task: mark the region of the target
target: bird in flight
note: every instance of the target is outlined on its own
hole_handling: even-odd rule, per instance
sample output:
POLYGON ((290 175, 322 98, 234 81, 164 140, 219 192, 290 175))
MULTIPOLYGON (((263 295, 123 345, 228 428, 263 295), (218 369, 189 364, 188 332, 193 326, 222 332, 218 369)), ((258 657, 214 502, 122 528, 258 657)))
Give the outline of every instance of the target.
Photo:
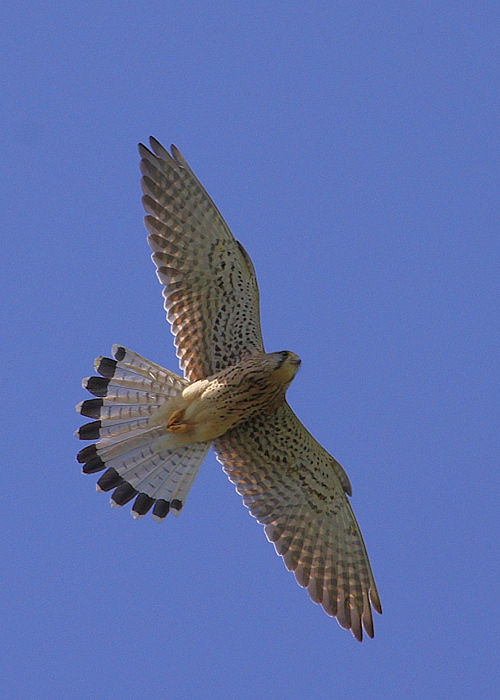
POLYGON ((97 483, 98 491, 112 491, 111 504, 119 507, 133 500, 132 515, 138 519, 151 510, 153 518, 161 523, 170 512, 178 516, 210 445, 252 515, 264 526, 266 536, 313 600, 361 642, 364 630, 372 638, 374 633, 372 609, 383 612, 363 539, 348 498, 353 492, 345 470, 308 432, 286 402, 286 392, 300 365, 300 358, 291 351, 265 352, 261 333, 258 288, 253 263, 242 245, 236 240, 213 202, 175 145, 169 153, 156 139, 150 138, 151 150, 140 143, 143 201, 148 239, 159 279, 164 288, 165 306, 184 378, 117 344, 112 347, 113 358, 98 357, 94 364, 97 375, 83 379, 83 386, 95 397, 77 404, 77 412, 93 420, 81 426, 75 435, 82 440, 94 441, 77 454, 85 474, 103 472, 97 483))

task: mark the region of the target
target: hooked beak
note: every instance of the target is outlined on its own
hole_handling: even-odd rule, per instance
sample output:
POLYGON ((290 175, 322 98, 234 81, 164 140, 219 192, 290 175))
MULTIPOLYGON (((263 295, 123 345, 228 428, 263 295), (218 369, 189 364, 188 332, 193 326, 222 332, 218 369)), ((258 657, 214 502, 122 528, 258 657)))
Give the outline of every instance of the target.
POLYGON ((302 361, 301 358, 296 355, 290 358, 291 365, 292 364, 296 366, 299 367, 302 361))

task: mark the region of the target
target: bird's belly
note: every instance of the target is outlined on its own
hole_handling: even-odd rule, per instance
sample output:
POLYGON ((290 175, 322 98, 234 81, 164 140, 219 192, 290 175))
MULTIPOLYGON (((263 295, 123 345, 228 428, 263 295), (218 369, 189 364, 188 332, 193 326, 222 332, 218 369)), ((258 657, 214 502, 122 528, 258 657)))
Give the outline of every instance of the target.
POLYGON ((184 413, 184 420, 196 441, 212 440, 226 432, 247 417, 248 412, 238 401, 236 396, 231 396, 230 392, 225 392, 223 396, 203 395, 189 404, 184 413))
POLYGON ((150 425, 164 425, 171 438, 172 444, 179 446, 195 442, 211 441, 227 432, 238 424, 244 422, 259 413, 271 411, 284 400, 284 390, 280 383, 275 382, 264 372, 255 371, 246 374, 243 367, 236 365, 209 378, 195 382, 184 389, 181 395, 161 406, 150 425))
POLYGON ((186 423, 192 430, 196 440, 212 440, 222 435, 238 424, 246 421, 258 413, 267 411, 276 406, 276 401, 282 401, 284 397, 278 386, 272 383, 261 382, 257 383, 251 382, 246 385, 243 381, 235 385, 221 385, 214 382, 189 403, 184 412, 184 419, 186 423))

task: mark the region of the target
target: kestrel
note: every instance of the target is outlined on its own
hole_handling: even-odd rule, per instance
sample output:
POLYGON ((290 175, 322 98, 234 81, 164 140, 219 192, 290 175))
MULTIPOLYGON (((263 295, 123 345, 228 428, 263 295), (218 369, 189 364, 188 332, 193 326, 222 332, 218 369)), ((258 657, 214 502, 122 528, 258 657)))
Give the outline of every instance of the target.
POLYGON ((347 496, 353 493, 344 469, 309 433, 286 402, 285 394, 301 363, 297 355, 288 351, 265 353, 260 327, 258 286, 251 259, 241 244, 234 238, 219 211, 175 145, 169 153, 152 137, 150 150, 140 143, 143 198, 146 226, 158 277, 164 288, 165 305, 184 378, 119 345, 112 346, 113 359, 100 357, 94 362, 98 375, 85 379, 82 384, 95 398, 81 402, 76 411, 94 420, 82 426, 76 434, 79 439, 96 441, 80 451, 77 457, 87 475, 105 470, 96 485, 99 491, 113 491, 110 504, 120 507, 133 499, 132 516, 142 517, 151 509, 154 520, 162 521, 170 511, 178 516, 210 445, 251 513, 264 527, 266 535, 312 600, 361 641, 364 629, 371 638, 374 633, 372 611, 383 612, 363 539, 347 496))

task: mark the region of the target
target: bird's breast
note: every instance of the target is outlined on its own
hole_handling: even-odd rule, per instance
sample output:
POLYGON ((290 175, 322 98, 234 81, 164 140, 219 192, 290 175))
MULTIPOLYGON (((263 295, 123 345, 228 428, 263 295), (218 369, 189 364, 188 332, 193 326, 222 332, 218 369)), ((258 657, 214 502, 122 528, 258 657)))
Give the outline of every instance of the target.
MULTIPOLYGON (((252 376, 246 378, 243 373, 238 377, 235 373, 229 378, 215 376, 199 395, 192 392, 193 399, 187 406, 185 412, 185 419, 187 423, 193 425, 198 439, 209 440, 215 439, 240 423, 248 420, 258 413, 269 411, 277 405, 282 393, 280 386, 268 378, 252 376)), ((189 397, 189 386, 185 391, 189 397)))
POLYGON ((171 442, 177 446, 198 442, 210 441, 222 435, 237 425, 250 419, 258 413, 272 412, 284 401, 287 384, 283 385, 283 379, 263 352, 260 356, 253 356, 210 377, 193 383, 186 387, 180 395, 162 407, 151 423, 157 425, 164 425, 171 436, 171 442))

